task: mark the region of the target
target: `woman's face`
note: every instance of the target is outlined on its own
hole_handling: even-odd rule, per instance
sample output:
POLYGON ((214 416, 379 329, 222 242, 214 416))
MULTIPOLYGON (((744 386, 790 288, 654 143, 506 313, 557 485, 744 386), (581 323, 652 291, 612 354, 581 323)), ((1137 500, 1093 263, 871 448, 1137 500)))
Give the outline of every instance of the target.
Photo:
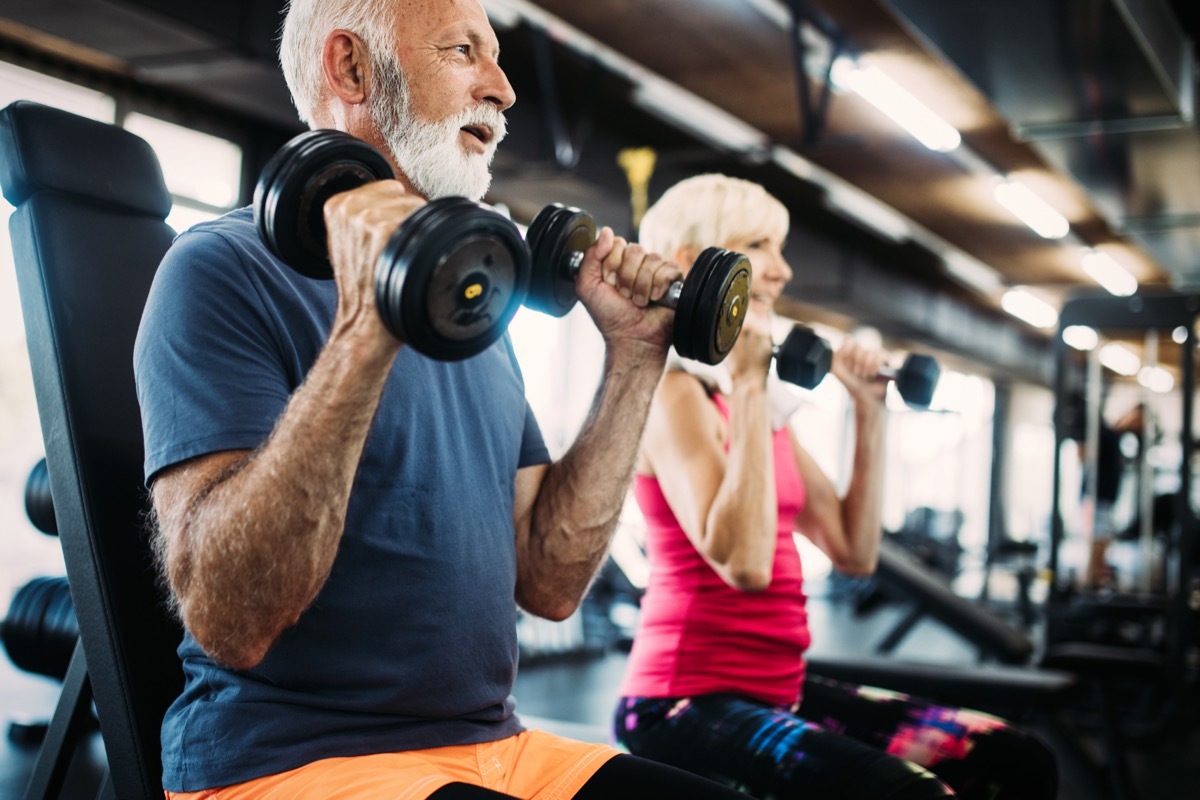
POLYGON ((747 256, 751 263, 752 273, 750 310, 762 313, 770 313, 787 283, 791 280, 793 272, 783 255, 784 242, 782 238, 761 237, 740 239, 725 245, 727 249, 742 253, 747 256))

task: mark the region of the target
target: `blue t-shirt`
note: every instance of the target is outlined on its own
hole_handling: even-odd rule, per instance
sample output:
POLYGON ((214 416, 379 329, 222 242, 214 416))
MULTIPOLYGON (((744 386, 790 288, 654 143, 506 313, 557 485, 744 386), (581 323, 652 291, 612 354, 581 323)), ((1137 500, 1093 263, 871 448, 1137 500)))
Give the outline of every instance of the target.
MULTIPOLYGON (((162 729, 164 789, 193 792, 285 771, 322 758, 496 740, 521 731, 511 695, 517 660, 513 494, 517 468, 549 461, 507 334, 487 351, 461 362, 438 362, 403 347, 393 366, 356 475, 342 540, 329 579, 297 624, 283 633, 261 664, 245 672, 217 665, 187 633, 179 648, 186 686, 166 714, 162 729)), ((199 454, 261 446, 321 350, 335 312, 335 283, 304 278, 273 258, 257 236, 248 208, 179 235, 155 276, 135 348, 135 368, 145 436, 147 481, 163 468, 199 454)))

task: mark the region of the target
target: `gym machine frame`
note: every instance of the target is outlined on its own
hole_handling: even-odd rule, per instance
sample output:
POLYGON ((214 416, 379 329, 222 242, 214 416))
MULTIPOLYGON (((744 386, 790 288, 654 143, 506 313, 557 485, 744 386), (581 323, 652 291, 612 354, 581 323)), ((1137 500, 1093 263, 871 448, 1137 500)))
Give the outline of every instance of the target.
POLYGON ((1190 504, 1195 382, 1196 319, 1200 314, 1200 295, 1144 292, 1124 298, 1107 294, 1077 296, 1068 301, 1060 312, 1058 333, 1053 344, 1056 364, 1055 391, 1055 441, 1050 552, 1047 560, 1051 576, 1049 603, 1063 602, 1070 590, 1058 577, 1059 552, 1064 536, 1064 521, 1061 506, 1061 448, 1067 436, 1064 414, 1070 388, 1067 381, 1071 351, 1062 339, 1062 331, 1074 324, 1105 330, 1140 331, 1171 331, 1181 326, 1186 332, 1180 361, 1182 405, 1180 487, 1174 499, 1173 521, 1169 536, 1164 575, 1166 637, 1165 670, 1173 697, 1183 698, 1191 674, 1200 666, 1200 647, 1196 630, 1191 630, 1192 608, 1200 608, 1200 570, 1194 562, 1197 521, 1190 504))

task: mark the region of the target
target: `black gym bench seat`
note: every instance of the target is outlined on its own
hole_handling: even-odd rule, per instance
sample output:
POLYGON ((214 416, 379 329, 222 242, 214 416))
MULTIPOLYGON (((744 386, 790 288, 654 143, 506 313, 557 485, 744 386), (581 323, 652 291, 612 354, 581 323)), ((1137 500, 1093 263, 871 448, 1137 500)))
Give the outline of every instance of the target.
POLYGON ((875 576, 881 590, 888 596, 912 604, 909 613, 878 648, 882 653, 891 651, 925 614, 942 623, 979 649, 981 656, 1012 665, 1029 663, 1035 648, 1029 637, 986 608, 954 593, 945 581, 924 568, 906 552, 885 537, 881 543, 877 570, 875 576))

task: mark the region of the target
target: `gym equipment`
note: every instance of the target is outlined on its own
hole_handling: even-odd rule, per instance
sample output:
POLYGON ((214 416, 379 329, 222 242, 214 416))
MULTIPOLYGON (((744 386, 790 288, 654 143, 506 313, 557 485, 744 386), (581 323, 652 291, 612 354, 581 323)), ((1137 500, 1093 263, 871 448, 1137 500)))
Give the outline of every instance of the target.
MULTIPOLYGON (((1194 404, 1196 376, 1196 326, 1200 311, 1200 295, 1145 288, 1132 297, 1116 297, 1104 292, 1079 293, 1062 306, 1055 340, 1055 438, 1049 559, 1050 589, 1045 606, 1043 665, 1074 671, 1092 689, 1097 703, 1114 797, 1127 798, 1135 795, 1125 756, 1130 732, 1143 736, 1169 730, 1175 721, 1189 721, 1200 700, 1200 573, 1196 545, 1200 527, 1189 497, 1194 496, 1194 404), (1063 341, 1062 332, 1073 325, 1087 325, 1106 337, 1143 336, 1142 366, 1157 366, 1159 343, 1179 331, 1182 340, 1170 350, 1178 376, 1175 393, 1155 396, 1143 385, 1140 390, 1149 410, 1178 404, 1178 465, 1149 473, 1149 458, 1140 459, 1141 477, 1137 501, 1142 552, 1143 575, 1130 586, 1099 593, 1078 589, 1059 561, 1067 530, 1062 503, 1080 493, 1064 487, 1063 441, 1081 435, 1088 452, 1085 496, 1096 499, 1104 378, 1097 350, 1081 355, 1063 341), (1167 535, 1158 538, 1165 552, 1150 559, 1155 539, 1152 489, 1157 481, 1170 481, 1177 488, 1162 510, 1170 509, 1167 535)), ((1143 421, 1143 447, 1154 440, 1152 412, 1143 421)))
MULTIPOLYGON (((832 348, 826 340, 810 328, 798 324, 789 333, 782 344, 775 348, 776 369, 781 379, 808 389, 814 389, 829 371, 832 361, 832 348)), ((894 381, 899 394, 906 404, 915 409, 928 409, 940 376, 940 367, 932 356, 925 354, 909 353, 900 368, 885 366, 881 368, 877 378, 894 381)))
POLYGON ((59 797, 73 759, 87 747, 97 719, 103 729, 103 757, 109 767, 100 791, 91 796, 129 800, 162 800, 161 725, 164 711, 182 690, 183 676, 176 650, 183 631, 163 600, 145 531, 147 494, 142 470, 144 450, 132 365, 133 344, 152 278, 176 233, 164 220, 173 205, 154 152, 146 141, 121 128, 26 100, 0 108, 0 188, 13 209, 9 227, 27 344, 63 556, 80 634, 24 797, 59 797))
POLYGON ((27 478, 24 495, 25 510, 30 521, 38 530, 48 535, 56 536, 58 532, 45 457, 35 464, 27 478))
POLYGON ((875 575, 879 588, 884 594, 909 604, 910 610, 876 646, 876 652, 882 655, 890 654, 922 619, 927 616, 938 621, 961 636, 978 650, 982 658, 1010 665, 1026 664, 1034 654, 1034 646, 1029 637, 986 608, 963 598, 954 593, 945 579, 935 574, 887 536, 881 542, 878 563, 875 575))
POLYGON ((831 368, 833 351, 828 341, 806 326, 795 325, 781 344, 774 346, 774 357, 777 374, 783 380, 806 389, 814 389, 824 378, 831 368))
POLYGON ((22 670, 61 680, 66 675, 79 633, 79 629, 66 578, 58 577, 39 577, 33 579, 18 589, 11 602, 7 618, 0 622, 0 640, 13 664, 22 670))
MULTIPOLYGON (((483 351, 502 335, 524 299, 529 277, 529 255, 518 228, 507 217, 484 205, 458 196, 430 200, 398 226, 377 260, 375 277, 376 301, 383 323, 397 338, 427 356, 440 360, 462 360, 483 351)), ((329 280, 334 276, 328 256, 323 206, 330 197, 373 181, 393 178, 391 166, 376 149, 349 134, 332 130, 310 130, 291 139, 266 163, 256 187, 253 200, 254 219, 259 235, 272 252, 303 276, 329 280)))
MULTIPOLYGON (((686 280, 673 282, 664 296, 654 303, 674 309, 673 344, 680 356, 712 365, 720 363, 732 348, 741 330, 749 297, 751 270, 749 260, 742 254, 710 246, 703 251, 692 266, 686 280)), ((572 309, 577 301, 575 282, 585 252, 597 239, 596 223, 587 211, 553 203, 543 208, 528 227, 527 237, 532 263, 526 306, 553 316, 562 317, 572 309)))

